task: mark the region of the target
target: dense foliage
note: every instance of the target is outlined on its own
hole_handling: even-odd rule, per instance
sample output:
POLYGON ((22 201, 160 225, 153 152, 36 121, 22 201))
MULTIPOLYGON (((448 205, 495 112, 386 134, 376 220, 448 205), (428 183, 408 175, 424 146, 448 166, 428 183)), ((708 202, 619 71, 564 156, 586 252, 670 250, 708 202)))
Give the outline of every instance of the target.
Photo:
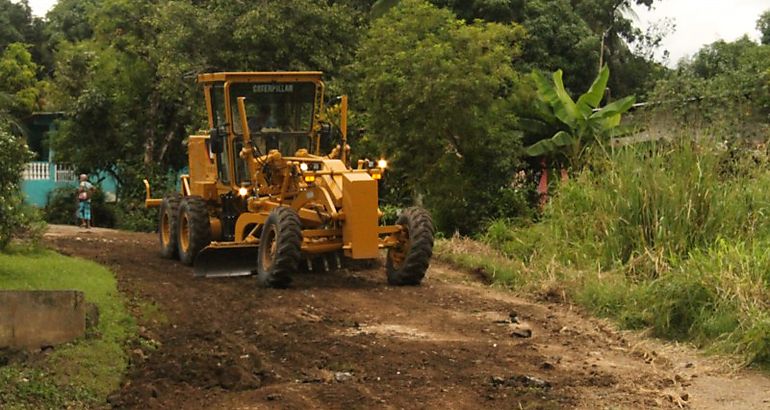
POLYGON ((20 177, 25 163, 31 159, 31 154, 27 147, 21 139, 13 136, 0 123, 0 251, 8 245, 13 234, 17 234, 28 228, 31 222, 31 210, 22 205, 22 196, 20 190, 20 177))
MULTIPOLYGON (((75 164, 81 171, 110 173, 118 182, 119 217, 131 220, 127 225, 147 227, 150 216, 140 209, 142 177, 161 177, 158 184, 169 185, 164 176, 185 166, 185 137, 205 127, 202 96, 194 81, 196 73, 225 70, 291 70, 318 69, 325 72, 330 96, 347 91, 353 104, 351 125, 367 129, 364 139, 352 142, 361 156, 388 155, 393 169, 384 183, 384 201, 400 205, 419 200, 431 209, 443 231, 476 232, 491 218, 526 215, 533 176, 517 182, 512 177, 529 166, 522 148, 544 137, 522 120, 532 116, 538 87, 528 74, 532 71, 564 72, 564 89, 569 95, 589 88, 603 62, 613 72, 607 83, 611 97, 633 94, 658 100, 703 97, 708 90, 752 88, 751 115, 759 119, 767 113, 767 99, 754 99, 766 77, 760 64, 765 47, 752 42, 710 46, 714 54, 726 61, 713 60, 705 50, 670 76, 651 58, 666 29, 641 32, 627 13, 633 5, 652 6, 653 0, 534 0, 530 1, 380 0, 300 0, 251 2, 171 0, 59 0, 44 20, 32 16, 26 1, 0 0, 2 65, 4 83, 0 84, 0 116, 19 125, 32 110, 61 110, 67 114, 50 142, 59 160, 75 164), (719 73, 709 67, 723 67, 719 73)), ((745 105, 730 104, 740 116, 719 112, 699 114, 710 119, 722 116, 747 125, 745 105)), ((764 34, 767 16, 761 16, 756 26, 764 34)), ((757 122, 747 124, 757 134, 757 122)), ((666 115, 680 111, 664 109, 666 115)))
POLYGON ((682 62, 666 79, 659 82, 652 93, 654 101, 661 102, 652 108, 653 124, 665 124, 666 128, 685 127, 723 136, 729 141, 739 143, 752 141, 761 142, 766 138, 770 116, 770 45, 760 45, 745 37, 732 42, 718 41, 701 49, 691 60, 682 62))
POLYGON ((770 9, 766 10, 760 17, 757 22, 757 28, 760 32, 761 38, 761 43, 765 45, 770 45, 770 9))
POLYGON ((517 168, 516 153, 520 145, 520 134, 515 131, 516 118, 513 107, 518 78, 509 61, 517 56, 524 32, 520 26, 491 23, 463 24, 449 11, 436 8, 423 2, 406 0, 373 24, 360 48, 354 69, 358 82, 359 105, 366 107, 368 130, 383 137, 378 145, 405 182, 400 188, 410 193, 412 198, 423 198, 426 205, 435 211, 434 216, 440 228, 474 232, 478 221, 505 211, 502 206, 512 207, 516 204, 501 204, 494 200, 506 187, 517 168))
MULTIPOLYGON (((48 223, 59 224, 75 224, 79 222, 77 215, 77 194, 76 190, 69 186, 61 187, 49 192, 46 205, 43 211, 45 219, 48 223)), ((106 204, 104 192, 97 187, 91 197, 91 205, 92 225, 101 227, 112 228, 116 226, 116 219, 113 209, 106 204)))

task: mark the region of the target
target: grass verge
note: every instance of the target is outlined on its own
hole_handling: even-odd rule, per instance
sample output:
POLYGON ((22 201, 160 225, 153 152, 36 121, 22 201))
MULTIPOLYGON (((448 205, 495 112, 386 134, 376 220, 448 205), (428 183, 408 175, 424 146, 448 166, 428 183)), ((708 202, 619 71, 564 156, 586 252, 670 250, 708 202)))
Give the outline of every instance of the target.
POLYGON ((123 299, 119 293, 114 275, 104 267, 90 261, 64 256, 48 250, 16 247, 0 255, 0 289, 18 289, 43 290, 74 289, 83 290, 87 302, 93 303, 99 308, 99 324, 89 331, 85 338, 58 347, 44 359, 12 364, 0 368, 0 408, 11 409, 71 408, 92 408, 105 405, 107 396, 118 387, 128 364, 125 348, 127 341, 136 334, 136 324, 126 308, 123 299))
POLYGON ((766 366, 770 361, 770 248, 770 165, 766 152, 750 151, 739 152, 711 149, 707 141, 697 145, 687 138, 683 144, 631 147, 620 150, 558 187, 540 222, 522 226, 504 221, 492 222, 480 240, 484 245, 468 245, 470 241, 457 238, 438 242, 436 255, 463 267, 484 270, 495 281, 522 293, 545 292, 559 295, 585 307, 596 315, 614 318, 625 328, 649 329, 654 336, 690 342, 709 351, 738 355, 746 365, 766 366))

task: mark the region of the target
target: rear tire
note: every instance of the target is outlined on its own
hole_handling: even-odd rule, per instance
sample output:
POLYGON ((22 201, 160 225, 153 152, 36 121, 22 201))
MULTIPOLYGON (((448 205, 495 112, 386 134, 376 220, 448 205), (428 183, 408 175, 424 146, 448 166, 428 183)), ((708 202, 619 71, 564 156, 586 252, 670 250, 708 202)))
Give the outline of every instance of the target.
POLYGON ((401 286, 408 285, 415 286, 421 283, 429 266, 434 242, 434 228, 431 216, 424 208, 414 207, 403 211, 396 223, 404 228, 402 235, 402 242, 397 246, 388 250, 386 261, 387 280, 390 285, 401 286))
POLYGON ((301 224, 298 214, 294 209, 287 207, 278 207, 271 211, 262 229, 258 257, 257 279, 260 285, 267 287, 283 288, 288 286, 291 281, 291 274, 296 272, 301 258, 301 247, 302 239, 301 224))
POLYGON ((179 207, 178 226, 178 252, 180 261, 187 265, 192 265, 197 254, 211 242, 211 231, 208 210, 205 202, 201 197, 195 196, 187 196, 182 199, 179 207))
POLYGON ((173 259, 178 258, 178 225, 179 207, 181 198, 180 194, 176 193, 167 195, 163 198, 159 214, 158 232, 162 258, 173 259))

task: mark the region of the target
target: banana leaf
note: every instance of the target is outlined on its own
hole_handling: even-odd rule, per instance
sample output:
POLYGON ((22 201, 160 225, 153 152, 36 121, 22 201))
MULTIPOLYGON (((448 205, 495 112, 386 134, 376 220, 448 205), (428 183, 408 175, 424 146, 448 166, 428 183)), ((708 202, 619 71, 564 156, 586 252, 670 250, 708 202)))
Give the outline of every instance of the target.
POLYGON ((525 149, 525 154, 532 157, 537 157, 561 151, 561 148, 572 145, 574 142, 573 136, 565 131, 559 131, 551 138, 542 140, 526 148, 525 149))
POLYGON ((593 109, 598 107, 603 98, 609 77, 609 68, 605 65, 601 70, 599 74, 587 92, 579 97, 577 105, 583 115, 586 117, 590 116, 593 109))

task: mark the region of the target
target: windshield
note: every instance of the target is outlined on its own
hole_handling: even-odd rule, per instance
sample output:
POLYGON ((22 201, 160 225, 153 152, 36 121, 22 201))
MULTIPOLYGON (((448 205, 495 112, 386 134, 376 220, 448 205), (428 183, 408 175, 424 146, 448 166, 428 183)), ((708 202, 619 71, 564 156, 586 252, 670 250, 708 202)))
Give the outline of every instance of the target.
POLYGON ((261 133, 301 133, 306 135, 311 131, 313 115, 313 107, 316 87, 313 82, 306 83, 236 83, 231 85, 230 90, 231 107, 233 114, 233 126, 236 133, 242 133, 241 121, 237 104, 237 97, 245 97, 246 112, 249 129, 252 134, 261 133))

